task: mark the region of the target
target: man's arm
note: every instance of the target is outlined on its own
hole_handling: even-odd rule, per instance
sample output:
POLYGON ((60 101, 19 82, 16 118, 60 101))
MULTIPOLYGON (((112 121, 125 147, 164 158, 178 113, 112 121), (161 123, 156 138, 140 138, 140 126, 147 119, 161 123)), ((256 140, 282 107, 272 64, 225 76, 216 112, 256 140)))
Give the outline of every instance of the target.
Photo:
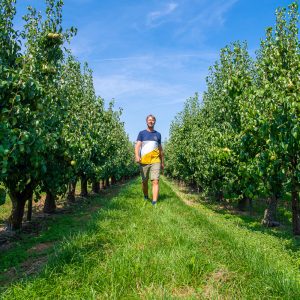
POLYGON ((161 168, 164 169, 164 156, 163 149, 161 145, 159 145, 159 155, 161 162, 161 168))
POLYGON ((135 145, 135 161, 138 163, 140 163, 141 158, 140 155, 140 151, 142 143, 141 141, 137 141, 135 145))

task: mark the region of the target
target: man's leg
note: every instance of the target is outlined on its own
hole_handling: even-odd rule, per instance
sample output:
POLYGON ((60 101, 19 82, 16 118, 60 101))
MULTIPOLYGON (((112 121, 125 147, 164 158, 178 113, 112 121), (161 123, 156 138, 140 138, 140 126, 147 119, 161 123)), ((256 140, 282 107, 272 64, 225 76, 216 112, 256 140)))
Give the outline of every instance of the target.
POLYGON ((142 180, 142 190, 144 195, 144 199, 147 200, 148 198, 148 186, 149 172, 150 170, 149 165, 142 165, 141 163, 140 168, 140 169, 142 180))
POLYGON ((157 180, 152 180, 152 188, 153 202, 156 202, 158 200, 159 188, 159 180, 155 179, 157 180))
POLYGON ((142 182, 142 187, 143 193, 145 198, 148 198, 148 179, 144 179, 142 182))
POLYGON ((155 163, 151 165, 150 177, 152 182, 152 204, 155 205, 158 199, 159 191, 159 185, 160 167, 160 163, 155 163))

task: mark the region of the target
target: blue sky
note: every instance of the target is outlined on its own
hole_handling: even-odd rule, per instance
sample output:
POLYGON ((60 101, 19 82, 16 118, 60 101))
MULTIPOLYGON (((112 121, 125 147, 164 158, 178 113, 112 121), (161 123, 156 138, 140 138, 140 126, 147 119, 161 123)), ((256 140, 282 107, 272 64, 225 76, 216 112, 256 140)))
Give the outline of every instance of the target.
MULTIPOLYGON (((275 9, 279 6, 287 6, 292 1, 256 0, 176 0, 172 1, 156 0, 139 1, 135 0, 112 0, 108 1, 100 0, 65 0, 64 11, 64 27, 74 26, 78 28, 78 34, 72 41, 70 47, 77 58, 82 62, 87 61, 94 72, 94 83, 97 94, 107 101, 115 98, 115 108, 122 107, 123 111, 122 119, 125 123, 125 128, 129 135, 130 140, 134 141, 139 131, 145 128, 145 116, 151 113, 157 117, 156 129, 161 132, 163 140, 168 137, 170 124, 176 114, 182 110, 185 100, 198 92, 200 96, 205 89, 205 78, 208 74, 208 69, 217 59, 221 48, 236 40, 247 41, 250 53, 254 56, 255 51, 259 48, 260 39, 264 38, 266 27, 275 25, 275 9)), ((17 0, 18 13, 15 26, 20 27, 22 23, 20 16, 24 14, 28 5, 43 9, 43 0, 17 0)))

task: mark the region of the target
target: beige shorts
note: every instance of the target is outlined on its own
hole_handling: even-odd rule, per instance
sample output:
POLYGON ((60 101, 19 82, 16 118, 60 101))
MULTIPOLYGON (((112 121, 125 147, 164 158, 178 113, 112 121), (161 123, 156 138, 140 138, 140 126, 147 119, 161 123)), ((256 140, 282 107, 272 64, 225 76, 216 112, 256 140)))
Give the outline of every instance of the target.
POLYGON ((152 164, 140 164, 140 169, 142 180, 143 181, 148 180, 150 174, 150 180, 159 180, 161 165, 161 163, 154 163, 152 164))

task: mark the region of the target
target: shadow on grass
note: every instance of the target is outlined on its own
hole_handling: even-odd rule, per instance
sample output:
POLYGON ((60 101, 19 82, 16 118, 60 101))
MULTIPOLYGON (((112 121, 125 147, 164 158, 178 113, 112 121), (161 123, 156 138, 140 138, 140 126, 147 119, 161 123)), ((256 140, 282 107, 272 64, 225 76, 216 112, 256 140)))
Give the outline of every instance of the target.
POLYGON ((168 194, 162 193, 160 194, 159 195, 158 201, 161 202, 168 201, 169 199, 170 198, 166 195, 168 194))
MULTIPOLYGON (((32 226, 32 231, 23 231, 17 234, 13 241, 8 245, 0 250, 0 296, 10 284, 19 282, 21 280, 33 280, 37 276, 43 276, 44 272, 42 270, 47 266, 56 270, 60 269, 59 264, 65 265, 75 259, 74 253, 80 252, 81 255, 91 250, 91 243, 86 247, 77 247, 72 244, 72 240, 80 235, 89 234, 93 234, 99 231, 97 223, 107 217, 107 211, 113 211, 124 210, 128 204, 120 201, 112 202, 111 200, 119 195, 122 189, 131 183, 134 179, 124 183, 120 183, 100 192, 100 194, 92 195, 86 198, 78 197, 76 202, 65 209, 63 213, 58 213, 42 219, 33 219, 32 226), (41 259, 41 257, 46 257, 42 266, 32 273, 28 274, 28 262, 34 263, 36 261, 41 259), (35 250, 41 245, 50 242, 53 244, 42 252, 35 250), (68 241, 68 243, 59 243, 62 241, 68 241), (55 253, 55 257, 50 255, 55 253)), ((110 242, 102 235, 100 240, 95 240, 96 246, 100 250, 104 245, 110 242)), ((137 197, 135 193, 131 193, 129 189, 125 196, 137 197)), ((109 218, 113 219, 115 217, 110 215, 109 218)))
POLYGON ((294 252, 300 251, 300 236, 294 236, 292 230, 292 224, 290 216, 285 207, 279 207, 277 215, 277 219, 280 224, 280 227, 266 227, 261 224, 263 217, 265 207, 263 204, 259 205, 254 205, 251 210, 243 211, 239 211, 237 207, 221 202, 217 203, 212 201, 202 200, 198 202, 200 202, 214 211, 214 212, 224 216, 225 218, 237 221, 239 225, 248 229, 249 230, 259 232, 270 235, 283 240, 289 240, 285 244, 285 248, 294 252))
POLYGON ((252 231, 260 232, 285 240, 285 248, 294 252, 298 252, 300 249, 300 236, 294 236, 292 231, 291 210, 290 203, 284 199, 281 206, 278 207, 277 220, 281 226, 268 228, 261 224, 266 206, 266 204, 254 202, 252 208, 245 211, 238 210, 236 203, 228 203, 224 201, 217 201, 210 197, 205 197, 194 188, 182 185, 175 181, 181 192, 187 195, 192 195, 196 202, 200 203, 212 210, 216 213, 222 215, 227 219, 233 220, 233 222, 237 222, 240 226, 244 227, 252 231))

